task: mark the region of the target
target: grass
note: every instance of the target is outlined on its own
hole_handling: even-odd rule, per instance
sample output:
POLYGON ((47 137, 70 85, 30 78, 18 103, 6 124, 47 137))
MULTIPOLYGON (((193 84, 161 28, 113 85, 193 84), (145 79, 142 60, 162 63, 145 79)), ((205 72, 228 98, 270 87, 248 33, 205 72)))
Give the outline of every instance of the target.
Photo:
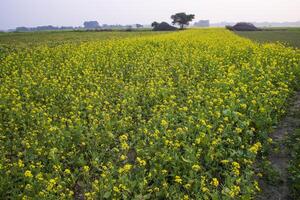
MULTIPOLYGON (((289 174, 289 184, 291 196, 295 199, 296 199, 300 197, 300 122, 300 111, 299 106, 297 106, 293 111, 291 114, 295 121, 295 125, 296 129, 294 131, 287 140, 287 145, 289 150, 290 156, 290 161, 288 170, 289 174)), ((296 105, 299 105, 299 101, 296 105)))
POLYGON ((289 146, 291 159, 289 169, 288 168, 290 176, 289 177, 290 191, 292 196, 296 199, 297 195, 299 198, 300 194, 300 128, 299 128, 295 130, 295 131, 291 138, 290 138, 288 142, 289 146))
POLYGON ((235 33, 241 36, 246 37, 255 41, 264 43, 269 42, 279 42, 284 43, 289 46, 300 48, 300 28, 268 28, 270 29, 265 29, 262 31, 251 31, 237 32, 235 33))

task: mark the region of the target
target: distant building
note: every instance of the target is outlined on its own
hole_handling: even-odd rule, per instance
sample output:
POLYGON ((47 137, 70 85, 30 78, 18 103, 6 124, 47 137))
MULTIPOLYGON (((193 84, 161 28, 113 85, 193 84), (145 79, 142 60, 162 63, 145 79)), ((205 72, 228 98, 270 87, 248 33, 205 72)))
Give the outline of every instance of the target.
POLYGON ((208 20, 201 20, 199 21, 194 23, 194 26, 199 27, 209 27, 210 25, 210 21, 208 20))

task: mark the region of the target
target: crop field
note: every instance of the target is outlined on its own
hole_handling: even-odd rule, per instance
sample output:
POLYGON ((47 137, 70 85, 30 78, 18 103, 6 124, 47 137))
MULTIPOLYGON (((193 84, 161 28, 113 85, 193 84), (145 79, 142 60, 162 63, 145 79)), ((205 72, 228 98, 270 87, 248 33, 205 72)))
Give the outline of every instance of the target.
POLYGON ((262 31, 245 31, 235 32, 239 35, 260 42, 280 42, 292 47, 300 48, 300 28, 269 28, 271 29, 266 29, 262 31))
POLYGON ((105 32, 89 31, 43 31, 39 32, 22 32, 0 33, 0 58, 10 53, 17 51, 22 51, 22 49, 26 49, 35 47, 45 45, 49 47, 54 47, 60 45, 73 43, 71 44, 79 44, 84 42, 93 41, 93 42, 107 40, 112 40, 128 38, 135 37, 133 38, 150 35, 156 35, 164 33, 162 32, 139 31, 127 32, 123 31, 123 32, 112 31, 108 32, 104 31, 105 32))
POLYGON ((146 34, 132 37, 134 33, 126 33, 129 37, 117 36, 113 39, 95 39, 51 45, 45 43, 26 46, 26 41, 21 47, 17 45, 11 50, 7 43, 0 55, 0 196, 6 199, 196 199, 253 199, 261 190, 257 180, 265 174, 256 167, 256 162, 270 147, 269 133, 280 118, 285 113, 287 100, 293 93, 299 81, 300 73, 300 51, 280 44, 260 44, 244 38, 224 29, 202 29, 159 34, 150 32, 146 34))
POLYGON ((46 44, 52 46, 60 45, 63 43, 77 43, 89 41, 93 41, 122 38, 135 37, 149 35, 162 34, 158 32, 143 31, 123 32, 112 31, 108 32, 86 31, 45 31, 43 32, 20 32, 4 33, 0 33, 0 44, 3 45, 16 46, 21 47, 36 46, 42 44, 46 44))

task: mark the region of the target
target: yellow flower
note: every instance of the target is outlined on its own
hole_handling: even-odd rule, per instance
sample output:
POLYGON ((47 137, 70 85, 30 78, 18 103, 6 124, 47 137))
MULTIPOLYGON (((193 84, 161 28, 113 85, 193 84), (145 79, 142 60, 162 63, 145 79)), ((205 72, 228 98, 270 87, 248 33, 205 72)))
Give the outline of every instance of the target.
POLYGON ((247 107, 247 105, 246 104, 242 104, 240 105, 242 109, 246 109, 247 107))
POLYGON ((164 182, 162 183, 164 184, 162 184, 165 189, 168 185, 168 183, 164 182))
POLYGON ((42 173, 38 173, 36 176, 36 179, 40 181, 43 181, 44 179, 42 173))
POLYGON ((57 181, 56 180, 56 179, 50 179, 49 182, 50 183, 54 185, 54 183, 55 185, 57 181))
POLYGON ((25 190, 29 191, 32 190, 32 185, 30 184, 26 184, 25 189, 25 190))
POLYGON ((87 193, 84 193, 85 198, 87 199, 91 199, 91 193, 89 192, 85 192, 87 193))
POLYGON ((186 112, 187 110, 188 112, 188 107, 183 107, 182 110, 186 112))
POLYGON ((235 185, 231 187, 229 191, 229 196, 233 198, 233 197, 237 196, 240 192, 240 187, 239 186, 235 186, 235 185))
POLYGON ((183 186, 187 189, 189 189, 191 186, 191 184, 188 183, 183 186))
POLYGON ((121 145, 121 149, 126 150, 130 149, 129 148, 129 146, 126 142, 122 142, 121 145))
POLYGON ((18 166, 21 168, 25 167, 24 166, 24 164, 22 160, 18 160, 18 166))
POLYGON ((257 181, 254 181, 254 186, 257 191, 261 191, 261 190, 257 181))
POLYGON ((22 200, 29 200, 30 198, 28 196, 24 195, 22 198, 22 200))
POLYGON ((196 164, 192 166, 192 169, 197 172, 202 168, 198 165, 196 164))
POLYGON ((266 112, 265 108, 262 107, 258 110, 262 113, 266 112))
POLYGON ((218 179, 217 178, 213 178, 211 182, 211 186, 212 185, 216 187, 218 187, 219 183, 218 179))
POLYGON ((45 192, 41 191, 38 193, 39 196, 44 197, 45 196, 45 192))
POLYGON ((65 172, 67 174, 71 174, 71 171, 69 169, 65 169, 64 173, 65 172))
POLYGON ((126 173, 130 171, 132 169, 132 165, 130 164, 125 164, 122 169, 121 167, 118 171, 121 175, 121 173, 126 173))
POLYGON ((126 172, 131 170, 132 166, 133 165, 127 164, 124 166, 124 171, 126 172))
POLYGON ((239 170, 240 166, 239 163, 235 162, 232 162, 232 164, 234 168, 238 168, 239 170))
POLYGON ((181 184, 182 184, 182 180, 180 176, 175 176, 175 182, 181 184))
POLYGON ((88 105, 87 108, 88 111, 90 111, 94 108, 93 107, 92 105, 88 105))
POLYGON ((145 166, 146 165, 146 161, 141 159, 138 157, 137 156, 137 160, 140 166, 145 166))
POLYGON ((123 155, 121 155, 120 158, 121 161, 123 161, 127 159, 127 156, 123 155))
POLYGON ((209 192, 209 189, 208 188, 204 186, 204 187, 201 188, 202 192, 204 193, 209 192))
POLYGON ((242 129, 237 127, 236 129, 235 127, 235 131, 238 133, 241 133, 242 131, 242 129))
POLYGON ((257 143, 250 147, 249 150, 251 152, 255 154, 257 154, 257 153, 261 148, 262 146, 260 142, 257 142, 257 143))
POLYGON ((49 191, 51 191, 56 184, 57 183, 56 179, 50 179, 47 185, 47 188, 45 188, 49 191))
POLYGON ((167 121, 163 119, 162 121, 161 119, 161 124, 163 127, 167 127, 168 126, 168 122, 167 121))
POLYGON ((223 164, 225 164, 229 163, 229 160, 221 160, 222 165, 223 164))
POLYGON ((240 170, 240 164, 236 162, 234 162, 232 163, 233 169, 232 170, 234 174, 238 176, 240 173, 239 168, 240 170))
POLYGON ((119 138, 120 141, 127 141, 128 139, 128 137, 125 133, 123 136, 122 134, 119 138))
POLYGON ((32 178, 33 176, 31 172, 32 171, 26 170, 24 174, 26 178, 27 177, 32 178))
POLYGON ((269 138, 267 139, 268 143, 272 143, 273 141, 273 139, 271 138, 269 138))
MULTIPOLYGON (((263 148, 262 137, 252 136, 263 131, 262 127, 253 123, 254 118, 269 127, 268 121, 273 121, 285 111, 283 105, 294 88, 292 87, 297 80, 299 60, 298 50, 278 44, 260 45, 236 36, 228 31, 217 29, 189 30, 182 32, 128 39, 82 42, 74 44, 64 44, 53 47, 42 45, 32 48, 4 48, 4 55, 0 49, 1 80, 0 89, 1 98, 0 109, 3 116, 0 120, 0 133, 21 133, 22 137, 10 143, 11 134, 0 134, 1 152, 5 162, 0 162, 0 170, 8 178, 7 193, 12 193, 19 174, 25 179, 20 186, 25 192, 26 197, 66 199, 74 199, 74 193, 68 184, 73 181, 73 169, 65 166, 75 161, 81 163, 79 170, 83 175, 84 182, 91 178, 88 188, 81 192, 88 199, 96 199, 101 192, 110 199, 131 199, 135 191, 130 190, 139 187, 142 193, 152 192, 151 197, 155 198, 165 194, 165 199, 213 198, 215 192, 226 199, 242 199, 254 197, 253 193, 260 188, 248 175, 255 174, 255 157, 263 148), (226 184, 213 170, 230 177, 226 184), (11 149, 14 150, 13 162, 8 162, 11 149), (206 168, 201 164, 204 158, 204 163, 214 163, 206 168), (137 155, 131 156, 131 149, 135 148, 137 155), (222 154, 225 146, 230 155, 222 154), (248 142, 254 138, 259 139, 253 143, 248 142), (191 177, 194 173, 199 176, 191 177), (161 181, 155 182, 158 177, 161 181), (240 150, 246 154, 240 154, 240 150), (135 160, 135 164, 129 164, 135 160)), ((273 142, 269 138, 266 142, 273 142)))
POLYGON ((83 168, 83 172, 89 172, 90 169, 89 166, 84 166, 83 168))
POLYGON ((119 188, 122 190, 128 190, 128 189, 125 185, 121 184, 119 184, 119 188))
POLYGON ((113 189, 114 192, 119 193, 120 193, 120 191, 118 187, 114 186, 113 189))

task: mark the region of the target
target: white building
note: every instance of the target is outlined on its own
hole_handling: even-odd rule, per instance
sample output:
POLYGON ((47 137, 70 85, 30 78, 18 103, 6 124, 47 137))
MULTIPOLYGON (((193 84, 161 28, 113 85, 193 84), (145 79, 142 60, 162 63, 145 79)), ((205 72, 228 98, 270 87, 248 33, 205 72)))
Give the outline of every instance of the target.
POLYGON ((194 26, 199 27, 209 27, 210 25, 210 21, 208 20, 201 20, 199 21, 194 23, 194 26))

